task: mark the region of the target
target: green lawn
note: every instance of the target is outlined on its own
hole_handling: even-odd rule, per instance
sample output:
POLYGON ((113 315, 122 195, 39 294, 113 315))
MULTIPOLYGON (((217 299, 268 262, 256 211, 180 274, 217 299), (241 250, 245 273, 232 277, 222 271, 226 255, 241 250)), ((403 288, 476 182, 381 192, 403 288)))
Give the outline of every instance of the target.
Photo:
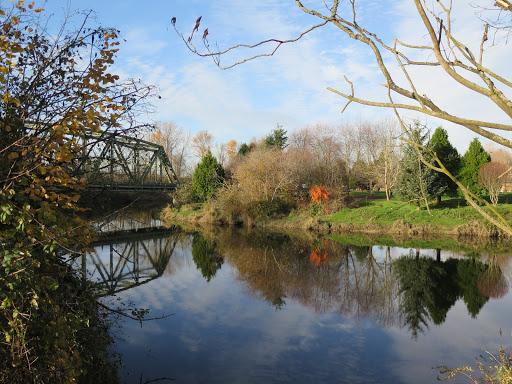
MULTIPOLYGON (((433 224, 449 228, 459 226, 475 220, 483 220, 481 216, 470 206, 462 199, 444 196, 440 204, 430 203, 430 210, 433 216, 430 216, 424 204, 422 205, 421 210, 417 210, 414 204, 404 202, 394 199, 387 201, 383 193, 375 193, 371 198, 367 192, 352 192, 352 194, 358 198, 358 208, 346 208, 326 217, 325 220, 329 222, 334 222, 338 221, 359 224, 371 222, 386 224, 391 224, 399 220, 409 223, 423 225, 433 224)), ((512 220, 512 205, 507 204, 508 201, 512 202, 512 194, 509 193, 502 196, 498 205, 497 209, 508 220, 512 220)))

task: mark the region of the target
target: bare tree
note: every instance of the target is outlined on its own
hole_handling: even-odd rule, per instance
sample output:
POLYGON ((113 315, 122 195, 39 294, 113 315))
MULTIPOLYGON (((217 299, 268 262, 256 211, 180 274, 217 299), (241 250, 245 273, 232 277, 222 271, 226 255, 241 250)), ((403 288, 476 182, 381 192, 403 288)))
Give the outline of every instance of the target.
POLYGON ((306 126, 298 131, 290 133, 290 143, 289 152, 295 151, 298 161, 300 160, 302 165, 298 168, 302 171, 301 179, 307 179, 314 184, 320 184, 337 189, 346 189, 347 185, 346 174, 347 174, 346 163, 343 158, 340 138, 336 129, 332 126, 325 124, 317 124, 313 126, 306 126), (299 152, 303 156, 298 156, 299 152))
MULTIPOLYGON (((512 101, 508 96, 512 87, 512 81, 492 68, 484 65, 484 55, 487 41, 498 44, 500 36, 507 39, 511 30, 512 2, 508 0, 500 0, 495 3, 470 9, 481 26, 481 34, 476 40, 473 35, 458 34, 454 26, 454 14, 463 7, 476 7, 470 2, 457 3, 457 10, 453 1, 411 0, 414 5, 416 15, 424 30, 427 42, 409 42, 395 37, 392 41, 386 41, 384 37, 371 32, 370 27, 364 25, 374 19, 368 16, 369 9, 366 3, 356 0, 352 0, 347 4, 334 0, 318 9, 309 8, 300 0, 294 0, 297 7, 304 12, 317 18, 319 23, 305 29, 294 38, 285 40, 272 38, 252 45, 241 44, 224 49, 211 50, 207 40, 203 37, 204 51, 200 52, 193 43, 191 36, 188 41, 178 30, 173 18, 173 26, 191 51, 203 57, 211 57, 220 68, 225 69, 262 56, 271 56, 284 44, 295 42, 318 28, 330 24, 347 37, 369 48, 373 54, 384 81, 383 85, 387 90, 387 100, 370 100, 356 96, 353 82, 346 78, 350 91, 341 91, 329 87, 328 90, 347 100, 342 112, 353 102, 366 105, 393 109, 403 128, 407 132, 399 111, 412 111, 444 120, 461 126, 496 143, 512 148, 512 142, 500 132, 512 131, 512 124, 501 124, 499 113, 492 119, 475 119, 449 112, 446 108, 434 101, 434 95, 428 95, 417 88, 418 81, 429 68, 439 69, 456 86, 462 87, 468 95, 477 95, 492 103, 508 117, 512 118, 512 101), (255 55, 225 66, 220 64, 221 56, 237 48, 254 48, 266 45, 270 46, 269 52, 255 55), (489 12, 499 12, 498 18, 489 16, 489 12), (360 19, 359 12, 365 10, 366 17, 360 19)), ((490 214, 478 205, 486 203, 456 180, 432 152, 435 164, 428 163, 430 167, 447 175, 459 186, 468 202, 484 217, 512 236, 512 226, 489 204, 490 214)), ((409 135, 409 142, 416 144, 409 135)), ((421 155, 422 162, 429 163, 421 155)))
POLYGON ((479 172, 478 179, 479 183, 488 191, 491 202, 495 207, 498 203, 499 195, 507 178, 507 174, 509 173, 509 167, 503 163, 492 161, 487 163, 482 166, 479 172))
POLYGON ((362 146, 360 140, 360 136, 358 135, 357 126, 354 124, 350 124, 346 125, 342 125, 337 128, 337 135, 339 139, 341 147, 341 153, 343 158, 347 164, 347 166, 351 169, 355 163, 361 160, 362 154, 362 146))
POLYGON ((401 132, 397 122, 390 119, 377 122, 377 138, 376 149, 378 153, 377 158, 372 168, 379 186, 385 189, 386 199, 390 201, 391 193, 399 174, 400 148, 398 141, 401 132))
POLYGON ((339 138, 337 137, 335 127, 325 124, 318 124, 313 128, 312 135, 312 144, 311 142, 312 151, 317 161, 318 166, 326 185, 333 188, 340 187, 341 176, 347 171, 338 167, 339 160, 341 157, 341 150, 339 138))
POLYGON ((358 124, 358 143, 359 143, 366 167, 360 170, 364 173, 360 175, 368 181, 370 197, 373 195, 375 185, 377 182, 379 174, 375 170, 375 166, 378 160, 379 154, 378 142, 380 134, 378 125, 369 121, 363 121, 358 124))
POLYGON ((224 167, 226 166, 226 162, 228 158, 227 144, 223 143, 217 143, 215 146, 215 155, 219 163, 224 167))
POLYGON ((290 148, 295 149, 299 151, 308 151, 311 149, 313 136, 312 127, 306 126, 299 130, 291 132, 289 138, 290 148))
POLYGON ((253 150, 238 163, 235 166, 233 170, 233 178, 236 182, 245 199, 249 201, 253 201, 261 199, 272 201, 281 194, 286 193, 295 188, 296 184, 297 169, 298 165, 295 160, 295 156, 290 156, 288 152, 284 151, 258 148, 253 150))
POLYGON ((212 144, 213 137, 207 130, 199 131, 193 139, 192 147, 193 147, 198 157, 203 158, 211 148, 212 144))
POLYGON ((499 162, 505 164, 509 166, 512 166, 512 152, 500 146, 494 145, 486 145, 485 148, 486 152, 490 154, 491 158, 491 161, 494 161, 499 162))
POLYGON ((187 154, 190 148, 190 132, 185 132, 183 128, 174 121, 159 121, 155 123, 156 131, 149 133, 147 139, 150 141, 162 146, 167 154, 179 179, 187 173, 187 154))

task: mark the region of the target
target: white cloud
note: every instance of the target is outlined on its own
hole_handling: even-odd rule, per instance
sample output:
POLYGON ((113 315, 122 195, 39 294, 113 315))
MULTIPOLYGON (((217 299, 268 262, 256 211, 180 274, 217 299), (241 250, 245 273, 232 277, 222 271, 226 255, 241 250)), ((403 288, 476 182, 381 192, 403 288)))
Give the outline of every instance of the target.
MULTIPOLYGON (((273 57, 257 59, 227 71, 221 71, 207 58, 199 58, 188 50, 169 25, 170 17, 177 16, 179 29, 188 36, 198 16, 202 15, 201 25, 196 37, 199 48, 203 29, 208 27, 210 46, 218 41, 221 48, 238 43, 254 43, 271 37, 292 38, 321 20, 301 11, 295 4, 278 0, 242 3, 237 0, 224 0, 213 2, 176 0, 172 6, 165 2, 154 4, 139 15, 134 8, 124 8, 119 25, 127 42, 122 44, 116 67, 124 78, 133 77, 160 87, 162 98, 156 104, 155 120, 175 120, 186 129, 195 132, 206 128, 220 143, 233 139, 240 142, 264 136, 280 122, 289 131, 320 120, 336 124, 362 119, 377 119, 393 114, 390 110, 362 106, 352 103, 342 117, 339 113, 347 101, 326 90, 328 86, 350 94, 350 86, 345 80, 345 76, 354 84, 356 96, 372 100, 387 100, 387 90, 378 84, 384 82, 372 53, 365 45, 351 40, 333 26, 322 27, 305 36, 298 42, 282 46, 273 57)), ((405 42, 425 42, 425 32, 411 3, 399 1, 385 3, 371 0, 359 2, 358 17, 362 25, 384 37, 389 44, 395 35, 405 42)), ((451 113, 496 121, 507 122, 511 119, 494 106, 484 102, 440 74, 423 68, 419 71, 411 71, 420 92, 429 95, 443 108, 451 113)), ((454 32, 472 41, 471 48, 478 52, 482 27, 480 22, 471 23, 473 9, 457 2, 454 32)), ((487 46, 484 64, 506 75, 512 54, 508 47, 487 46)), ((474 135, 466 129, 428 117, 420 118, 433 126, 440 124, 448 128, 450 140, 463 152, 474 135)), ((270 46, 258 51, 243 49, 224 59, 226 64, 259 52, 269 52, 270 46)), ((307 0, 304 5, 326 12, 324 3, 320 0, 307 0)), ((408 85, 396 67, 391 71, 401 85, 408 85)), ((117 14, 99 15, 111 25, 117 14)), ((115 7, 100 6, 102 2, 96 2, 101 9, 112 13, 115 7)), ((405 117, 414 118, 419 114, 405 113, 405 117)), ((387 54, 387 60, 395 60, 387 54)))
POLYGON ((123 33, 123 38, 127 41, 126 46, 127 50, 123 52, 123 56, 144 57, 158 54, 167 47, 169 46, 169 42, 154 37, 157 35, 154 30, 147 27, 134 27, 136 28, 131 28, 125 33, 123 33))
MULTIPOLYGON (((440 68, 424 67, 413 69, 408 68, 419 93, 428 95, 442 109, 454 115, 480 120, 504 123, 508 123, 510 118, 487 98, 462 86, 448 76, 440 68)), ((474 16, 474 8, 468 7, 466 3, 454 3, 452 33, 462 42, 468 45, 473 52, 478 55, 483 29, 482 22, 474 16)), ((399 2, 394 9, 400 16, 396 19, 401 22, 393 24, 397 35, 404 43, 427 44, 426 30, 411 3, 399 2)), ((489 68, 506 76, 508 69, 505 63, 509 63, 512 59, 512 53, 506 45, 492 47, 486 46, 483 64, 489 68)), ((450 140, 462 152, 466 150, 472 138, 478 136, 464 127, 427 117, 427 121, 433 124, 441 124, 448 129, 450 140)), ((458 70, 462 74, 481 85, 485 85, 481 79, 458 70)), ((434 59, 432 54, 427 51, 421 56, 415 54, 414 59, 425 58, 434 59)), ((509 133, 504 133, 505 138, 512 138, 509 133)), ((510 94, 510 89, 505 90, 510 94)), ((480 140, 485 143, 485 138, 480 140)))

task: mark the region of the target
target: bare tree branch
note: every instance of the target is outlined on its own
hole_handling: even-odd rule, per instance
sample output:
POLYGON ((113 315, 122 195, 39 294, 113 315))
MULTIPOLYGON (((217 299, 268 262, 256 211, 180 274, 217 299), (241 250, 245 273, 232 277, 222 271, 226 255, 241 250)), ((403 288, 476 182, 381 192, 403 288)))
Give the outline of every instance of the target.
POLYGON ((224 50, 219 49, 215 52, 211 51, 205 38, 208 33, 206 29, 203 35, 203 42, 207 52, 205 53, 200 53, 192 43, 192 36, 187 39, 178 31, 175 23, 172 24, 177 33, 182 39, 189 50, 201 57, 211 57, 218 67, 223 70, 229 69, 252 60, 262 57, 266 57, 273 56, 276 51, 284 44, 296 42, 304 36, 314 30, 327 24, 331 20, 325 20, 325 21, 310 28, 299 34, 296 38, 284 40, 274 39, 274 38, 261 41, 253 45, 243 44, 239 44, 230 47, 224 50), (244 48, 253 49, 270 43, 276 43, 276 45, 270 53, 265 53, 252 56, 227 66, 220 66, 220 57, 235 49, 244 48))

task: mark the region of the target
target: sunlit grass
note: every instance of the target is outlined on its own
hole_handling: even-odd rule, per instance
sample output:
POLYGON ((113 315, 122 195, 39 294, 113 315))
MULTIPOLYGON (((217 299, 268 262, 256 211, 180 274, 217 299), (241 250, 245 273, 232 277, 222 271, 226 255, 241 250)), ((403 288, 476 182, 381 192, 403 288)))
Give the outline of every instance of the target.
MULTIPOLYGON (((460 226, 472 221, 483 221, 483 219, 472 207, 467 205, 462 199, 454 198, 446 198, 437 206, 434 201, 430 203, 431 216, 423 203, 420 210, 417 209, 415 204, 399 201, 395 199, 388 201, 382 198, 370 198, 366 191, 366 195, 360 194, 359 199, 360 199, 358 208, 345 208, 324 218, 329 222, 348 222, 358 224, 362 224, 370 222, 380 223, 389 225, 397 221, 401 221, 412 224, 425 225, 432 224, 442 226, 447 228, 460 226)), ((499 204, 497 210, 508 220, 512 220, 512 205, 506 204, 499 204)), ((512 202, 512 195, 510 196, 504 196, 503 199, 508 199, 512 202)))

